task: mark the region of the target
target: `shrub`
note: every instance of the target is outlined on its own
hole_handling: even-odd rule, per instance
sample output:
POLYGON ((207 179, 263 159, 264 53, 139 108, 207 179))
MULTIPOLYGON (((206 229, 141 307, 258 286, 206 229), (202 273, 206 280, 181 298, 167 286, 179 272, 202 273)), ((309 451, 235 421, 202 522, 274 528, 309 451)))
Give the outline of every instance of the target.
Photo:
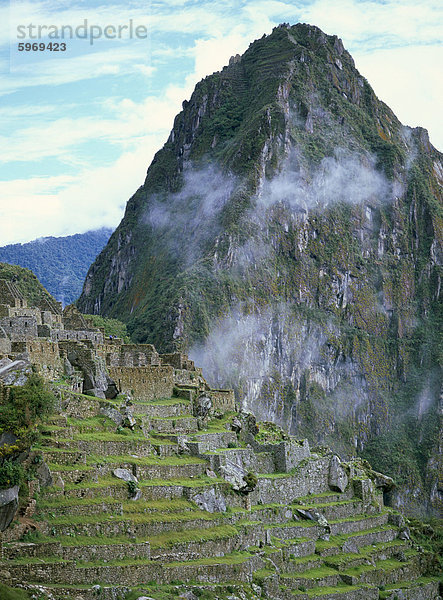
POLYGON ((18 435, 23 434, 23 430, 30 430, 47 415, 53 410, 55 399, 52 393, 47 390, 43 378, 36 373, 32 373, 24 385, 10 388, 9 396, 2 408, 0 415, 0 430, 6 431, 10 431, 18 435))
POLYGON ((130 496, 131 497, 135 496, 136 493, 138 488, 137 489, 137 484, 133 481, 128 481, 127 484, 128 488, 128 492, 130 496))
POLYGON ((24 469, 20 464, 14 463, 10 460, 5 460, 0 467, 0 489, 12 487, 20 484, 24 477, 24 469))
POLYGON ((246 484, 246 489, 243 491, 249 492, 253 491, 257 485, 258 481, 256 474, 252 472, 248 472, 248 473, 244 478, 244 480, 246 484))

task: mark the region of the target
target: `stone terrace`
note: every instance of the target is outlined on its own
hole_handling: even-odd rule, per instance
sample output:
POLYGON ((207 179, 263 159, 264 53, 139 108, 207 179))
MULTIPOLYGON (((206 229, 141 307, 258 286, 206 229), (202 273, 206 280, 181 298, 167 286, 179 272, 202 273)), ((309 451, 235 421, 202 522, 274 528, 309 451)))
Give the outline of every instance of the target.
POLYGON ((331 453, 310 451, 308 443, 284 436, 273 443, 265 441, 268 424, 257 424, 252 415, 221 413, 196 416, 200 408, 198 396, 182 397, 179 388, 168 398, 106 401, 78 394, 61 385, 56 386, 61 411, 44 426, 42 445, 33 448, 32 459, 38 466, 40 485, 37 503, 31 500, 20 518, 21 524, 4 532, 0 570, 8 575, 8 582, 50 592, 55 599, 83 598, 123 599, 130 589, 137 589, 141 595, 160 599, 177 597, 192 589, 208 598, 226 598, 237 590, 249 598, 348 600, 394 597, 389 591, 401 588, 405 598, 418 600, 435 599, 438 595, 438 581, 423 576, 427 557, 409 542, 402 517, 383 506, 382 495, 357 461, 346 465, 331 453), (256 477, 247 485, 247 475, 253 473, 256 477))
MULTIPOLYGON (((71 305, 62 312, 61 307, 48 301, 42 306, 29 308, 14 284, 0 280, 0 381, 9 386, 25 379, 32 363, 51 384, 58 399, 58 412, 43 427, 41 442, 32 449, 27 465, 37 478, 30 482, 30 498, 17 515, 16 524, 3 532, 1 540, 0 577, 8 583, 33 589, 36 597, 57 600, 124 600, 131 589, 156 600, 174 598, 307 600, 315 597, 324 600, 395 599, 436 600, 439 582, 426 576, 427 554, 410 542, 403 518, 383 505, 383 493, 376 485, 386 485, 386 478, 369 470, 357 460, 346 464, 326 449, 311 450, 307 441, 291 438, 270 424, 258 424, 252 414, 237 414, 233 390, 212 390, 188 356, 178 353, 160 355, 151 344, 124 344, 121 339, 107 338, 71 305)), ((0 394, 7 394, 7 388, 0 384, 0 394)))

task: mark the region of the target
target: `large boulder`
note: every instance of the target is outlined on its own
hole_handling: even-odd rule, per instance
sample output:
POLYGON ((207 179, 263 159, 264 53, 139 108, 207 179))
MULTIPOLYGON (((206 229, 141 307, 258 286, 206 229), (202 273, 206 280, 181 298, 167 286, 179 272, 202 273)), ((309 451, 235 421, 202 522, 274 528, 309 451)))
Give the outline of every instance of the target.
POLYGON ((230 483, 233 489, 237 491, 243 490, 246 484, 245 479, 247 473, 245 469, 241 466, 232 462, 226 463, 228 464, 220 466, 220 473, 223 478, 230 483))
POLYGON ((334 455, 331 459, 329 469, 329 478, 328 482, 331 489, 336 490, 343 493, 348 485, 348 478, 346 473, 344 469, 338 456, 334 455))
POLYGON ((8 446, 15 445, 19 439, 16 435, 11 432, 4 432, 0 434, 0 449, 4 446, 8 446))
POLYGON ((115 422, 117 426, 121 426, 123 422, 124 419, 122 414, 116 409, 109 406, 101 406, 99 410, 100 414, 110 419, 115 422))
POLYGON ((315 510, 308 510, 296 508, 297 512, 302 518, 314 521, 318 523, 321 527, 329 528, 329 524, 326 518, 322 514, 315 510))
POLYGON ((214 488, 210 488, 210 489, 198 494, 194 495, 191 500, 198 505, 201 509, 211 513, 218 512, 226 512, 226 503, 224 498, 221 494, 217 493, 214 488))
POLYGON ((53 480, 51 472, 48 466, 44 461, 37 467, 36 472, 37 480, 39 481, 40 487, 48 487, 53 485, 53 480))
POLYGON ((198 398, 196 402, 196 416, 203 419, 208 415, 212 407, 212 401, 210 397, 202 392, 198 398))
POLYGON ((113 470, 113 474, 114 476, 127 482, 131 482, 138 483, 138 479, 127 469, 122 468, 118 468, 113 470))
POLYGON ((395 486, 394 480, 390 477, 381 473, 374 471, 372 471, 371 477, 373 480, 376 488, 380 488, 387 492, 392 490, 395 486))
POLYGON ((0 490, 0 532, 5 530, 10 524, 14 518, 16 512, 19 504, 18 498, 19 486, 17 485, 15 486, 4 490, 0 490))

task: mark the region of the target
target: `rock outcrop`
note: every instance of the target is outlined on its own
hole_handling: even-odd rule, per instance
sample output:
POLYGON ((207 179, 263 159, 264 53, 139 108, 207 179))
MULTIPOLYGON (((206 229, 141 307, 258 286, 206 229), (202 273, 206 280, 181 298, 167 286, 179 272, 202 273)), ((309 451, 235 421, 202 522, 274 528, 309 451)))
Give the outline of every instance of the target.
POLYGON ((441 210, 442 156, 430 143, 425 129, 404 127, 389 108, 378 99, 337 36, 328 36, 312 25, 281 26, 249 47, 243 56, 199 83, 176 119, 168 141, 155 156, 144 183, 129 201, 123 220, 88 273, 79 305, 82 311, 118 317, 126 322, 135 340, 153 342, 162 351, 191 348, 213 386, 235 388, 243 407, 267 421, 274 421, 291 433, 350 456, 356 451, 389 475, 404 473, 393 497, 396 503, 417 512, 437 512, 443 498, 435 467, 439 454, 439 415, 438 311, 441 282, 441 210), (428 466, 416 457, 429 455, 428 466))

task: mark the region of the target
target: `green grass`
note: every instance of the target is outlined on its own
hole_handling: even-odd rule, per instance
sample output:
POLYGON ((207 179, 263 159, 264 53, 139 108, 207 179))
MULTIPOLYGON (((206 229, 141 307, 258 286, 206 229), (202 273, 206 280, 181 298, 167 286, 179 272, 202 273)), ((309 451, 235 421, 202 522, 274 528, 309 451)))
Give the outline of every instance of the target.
POLYGON ((314 588, 307 590, 308 597, 319 597, 325 595, 342 593, 355 591, 359 589, 369 589, 370 586, 353 586, 344 585, 340 586, 327 586, 319 588, 314 588))
POLYGON ((2 583, 0 583, 0 598, 3 600, 29 600, 30 597, 26 591, 24 590, 9 587, 2 583))
POLYGON ((184 398, 176 397, 178 398, 167 398, 150 401, 134 401, 134 404, 138 405, 149 406, 173 406, 179 404, 190 406, 191 404, 190 400, 184 398))
POLYGON ((117 433, 109 431, 94 431, 83 433, 74 433, 73 439, 79 441, 111 441, 141 441, 145 443, 147 441, 144 435, 132 432, 128 429, 129 430, 124 429, 122 433, 117 433))
POLYGON ((171 487, 178 486, 189 487, 194 488, 204 486, 213 485, 216 483, 226 483, 224 479, 218 478, 211 478, 205 475, 203 475, 198 478, 178 478, 165 480, 161 479, 152 479, 146 480, 139 482, 139 487, 151 487, 155 486, 162 487, 171 487))
POLYGON ((186 499, 177 498, 175 499, 166 500, 146 501, 140 500, 136 502, 128 501, 123 503, 123 507, 124 513, 149 512, 158 512, 162 511, 167 512, 194 511, 196 506, 186 499))
POLYGON ((73 466, 69 465, 53 463, 47 463, 51 471, 70 472, 74 471, 87 472, 94 472, 93 467, 79 463, 79 464, 73 466))
POLYGON ((317 567, 298 573, 285 573, 281 575, 282 578, 289 579, 321 579, 325 577, 336 575, 338 574, 337 570, 324 566, 317 567))
POLYGON ((364 573, 371 571, 381 570, 384 571, 391 571, 405 566, 407 563, 402 562, 391 558, 383 561, 379 561, 374 564, 376 565, 363 565, 345 570, 343 573, 350 576, 358 577, 364 573))
POLYGON ((55 499, 47 500, 41 499, 38 504, 39 509, 47 510, 65 507, 68 508, 78 506, 84 506, 104 504, 121 504, 122 501, 111 496, 104 496, 100 497, 87 498, 67 497, 60 497, 55 499))
POLYGON ((410 589, 421 585, 425 585, 435 582, 436 583, 442 580, 437 577, 420 577, 411 581, 404 581, 393 584, 389 584, 385 586, 385 590, 380 591, 380 600, 384 600, 392 595, 392 590, 399 589, 410 589))
POLYGON ((196 509, 194 511, 180 512, 175 512, 133 513, 113 515, 106 513, 95 515, 62 515, 54 517, 48 515, 47 520, 50 525, 74 525, 72 526, 113 522, 125 522, 145 524, 148 523, 184 523, 195 520, 212 521, 220 520, 221 516, 196 509))
POLYGON ((205 528, 201 529, 192 529, 183 531, 169 532, 148 538, 151 545, 151 549, 166 548, 174 546, 176 544, 196 542, 213 541, 230 538, 234 536, 238 535, 238 531, 235 527, 228 525, 221 525, 209 529, 205 528))
POLYGON ((215 418, 210 420, 207 427, 204 431, 198 432, 194 432, 193 435, 197 436, 201 434, 226 432, 231 431, 229 425, 233 417, 237 413, 233 412, 229 412, 224 414, 222 418, 215 418))
POLYGON ((191 566, 208 565, 239 564, 244 562, 253 556, 251 553, 244 551, 242 552, 236 552, 220 557, 211 557, 188 561, 183 562, 179 561, 176 561, 164 564, 164 568, 173 567, 191 566))
POLYGON ((121 463, 133 464, 143 466, 165 465, 170 466, 181 466, 191 464, 206 464, 206 461, 197 457, 189 456, 173 456, 159 457, 155 455, 144 457, 134 457, 130 455, 114 455, 102 456, 93 454, 88 456, 87 462, 93 464, 101 463, 112 464, 116 463, 123 464, 121 463))

